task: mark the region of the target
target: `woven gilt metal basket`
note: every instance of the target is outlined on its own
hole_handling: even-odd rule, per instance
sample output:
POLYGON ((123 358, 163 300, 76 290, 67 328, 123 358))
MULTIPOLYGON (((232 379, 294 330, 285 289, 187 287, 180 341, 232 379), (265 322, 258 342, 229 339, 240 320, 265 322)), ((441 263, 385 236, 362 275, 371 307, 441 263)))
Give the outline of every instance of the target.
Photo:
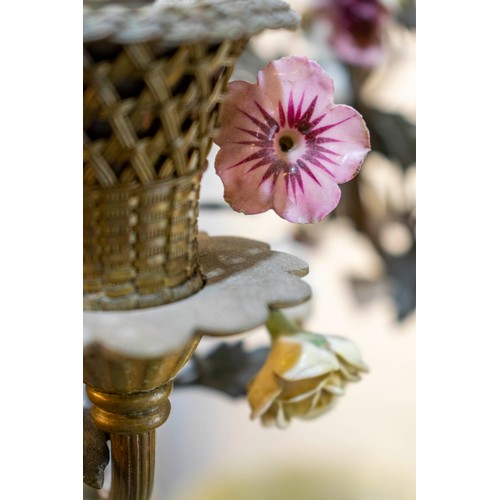
POLYGON ((246 42, 239 40, 208 46, 201 44, 184 45, 174 50, 158 50, 150 43, 123 45, 102 42, 85 44, 84 101, 84 281, 85 307, 91 309, 128 309, 160 305, 188 296, 201 288, 203 281, 197 262, 197 237, 198 196, 202 173, 218 118, 218 108, 235 60, 246 42))
POLYGON ((235 63, 251 35, 264 29, 258 15, 262 11, 265 27, 293 25, 298 21, 285 4, 278 2, 234 1, 175 2, 164 0, 143 5, 115 4, 94 0, 84 5, 84 133, 83 156, 84 222, 84 310, 124 310, 163 305, 186 297, 201 289, 204 281, 197 262, 197 238, 198 198, 202 174, 218 123, 219 108, 235 63), (249 22, 245 13, 253 14, 249 22))
MULTIPOLYGON (((202 296, 204 291, 181 303, 158 307, 194 294, 205 284, 198 261, 197 225, 200 182, 219 119, 219 111, 234 64, 250 37, 268 28, 296 28, 299 19, 286 3, 275 0, 84 0, 83 10, 84 74, 84 130, 83 153, 84 243, 83 290, 87 332, 94 340, 84 348, 84 382, 92 404, 91 419, 107 452, 109 438, 111 459, 111 487, 104 497, 114 500, 149 500, 152 494, 155 457, 155 429, 165 421, 170 409, 169 397, 173 379, 192 354, 200 339, 198 330, 176 328, 171 321, 192 316, 199 304, 185 304, 202 296), (151 308, 133 312, 101 312, 137 309, 151 308), (137 344, 148 349, 137 354, 137 344), (147 340, 152 332, 153 343, 147 340)), ((84 452, 85 482, 94 488, 101 488, 104 481, 102 464, 94 468, 90 444, 84 452)), ((200 256, 208 274, 206 256, 200 256)))

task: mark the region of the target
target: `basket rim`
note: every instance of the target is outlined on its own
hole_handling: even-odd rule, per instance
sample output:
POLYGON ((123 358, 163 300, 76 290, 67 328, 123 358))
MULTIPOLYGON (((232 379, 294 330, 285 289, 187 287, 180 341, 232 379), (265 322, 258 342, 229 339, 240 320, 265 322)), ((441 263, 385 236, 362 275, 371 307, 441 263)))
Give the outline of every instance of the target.
POLYGON ((168 46, 177 46, 182 44, 199 42, 214 43, 229 39, 236 40, 253 36, 267 29, 282 29, 295 30, 300 24, 300 15, 291 9, 287 2, 280 0, 157 0, 152 3, 138 6, 133 4, 121 3, 117 0, 113 3, 101 2, 94 0, 83 4, 83 42, 90 42, 104 40, 124 44, 156 41, 168 46))

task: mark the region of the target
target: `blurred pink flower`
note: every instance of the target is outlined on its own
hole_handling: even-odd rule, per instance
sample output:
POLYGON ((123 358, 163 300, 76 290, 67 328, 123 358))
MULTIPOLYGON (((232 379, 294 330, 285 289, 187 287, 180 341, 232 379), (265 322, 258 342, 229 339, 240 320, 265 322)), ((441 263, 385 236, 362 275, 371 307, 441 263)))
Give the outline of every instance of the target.
POLYGON ((321 9, 333 25, 333 33, 330 39, 333 48, 338 58, 347 63, 358 66, 369 67, 375 66, 381 62, 384 52, 384 33, 390 16, 389 11, 382 1, 378 0, 322 0, 320 4, 321 9))
POLYGON ((224 183, 224 198, 234 210, 248 214, 255 214, 274 209, 279 216, 291 222, 300 223, 318 222, 331 212, 338 204, 341 194, 338 185, 349 181, 357 174, 370 146, 369 133, 360 114, 350 106, 333 104, 334 82, 317 63, 306 58, 291 56, 272 62, 258 72, 256 85, 241 81, 230 82, 226 100, 222 108, 220 133, 214 140, 220 148, 215 161, 216 171, 224 183))

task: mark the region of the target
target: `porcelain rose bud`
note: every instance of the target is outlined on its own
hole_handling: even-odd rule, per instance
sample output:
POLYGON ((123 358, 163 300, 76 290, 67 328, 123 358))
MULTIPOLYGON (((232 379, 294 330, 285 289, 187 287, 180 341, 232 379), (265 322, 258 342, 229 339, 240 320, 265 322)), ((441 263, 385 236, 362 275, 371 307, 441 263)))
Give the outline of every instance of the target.
POLYGON ((362 360, 360 352, 356 345, 347 338, 333 335, 322 335, 301 331, 291 323, 280 313, 276 311, 271 313, 268 327, 274 337, 273 346, 263 367, 249 384, 247 396, 252 411, 251 418, 260 418, 264 425, 276 425, 280 428, 287 428, 292 418, 311 419, 323 414, 333 406, 339 396, 343 395, 346 384, 360 379, 360 373, 369 371, 362 360))
POLYGON ((326 217, 338 205, 341 194, 339 185, 350 180, 357 174, 370 147, 369 133, 360 114, 350 106, 333 104, 334 82, 317 63, 305 57, 289 56, 270 63, 258 73, 256 85, 241 81, 231 82, 222 109, 220 133, 213 140, 220 148, 215 161, 215 167, 224 184, 224 198, 234 210, 248 214, 257 214, 272 209, 282 218, 295 223, 315 223, 326 217))

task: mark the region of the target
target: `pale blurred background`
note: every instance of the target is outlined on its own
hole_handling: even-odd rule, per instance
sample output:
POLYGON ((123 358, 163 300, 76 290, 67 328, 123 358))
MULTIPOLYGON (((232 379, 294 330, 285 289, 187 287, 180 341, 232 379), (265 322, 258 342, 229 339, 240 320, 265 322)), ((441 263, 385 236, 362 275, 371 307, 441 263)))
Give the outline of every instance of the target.
MULTIPOLYGON (((305 279, 313 289, 313 300, 300 310, 307 330, 344 335, 357 343, 370 370, 359 382, 349 385, 333 411, 313 421, 294 421, 286 431, 262 427, 259 421, 250 421, 247 401, 233 398, 206 387, 178 387, 171 396, 172 410, 168 422, 157 430, 157 467, 153 500, 410 500, 415 498, 415 184, 415 42, 414 5, 410 2, 390 2, 391 18, 385 29, 384 61, 366 71, 342 63, 327 41, 325 20, 312 14, 312 2, 292 1, 291 6, 304 15, 304 28, 292 33, 271 30, 254 39, 233 77, 255 81, 256 72, 269 61, 288 54, 305 55, 318 61, 336 82, 335 102, 355 105, 369 121, 373 147, 354 186, 342 185, 343 198, 334 216, 312 226, 295 226, 271 213, 248 217, 232 211, 223 200, 223 185, 214 172, 212 152, 202 186, 199 228, 213 235, 234 235, 265 241, 275 250, 288 252, 307 261, 311 271, 305 279)), ((269 344, 263 328, 226 341, 244 340, 247 347, 269 344)), ((217 346, 222 340, 204 338, 198 351, 201 355, 217 346)))

